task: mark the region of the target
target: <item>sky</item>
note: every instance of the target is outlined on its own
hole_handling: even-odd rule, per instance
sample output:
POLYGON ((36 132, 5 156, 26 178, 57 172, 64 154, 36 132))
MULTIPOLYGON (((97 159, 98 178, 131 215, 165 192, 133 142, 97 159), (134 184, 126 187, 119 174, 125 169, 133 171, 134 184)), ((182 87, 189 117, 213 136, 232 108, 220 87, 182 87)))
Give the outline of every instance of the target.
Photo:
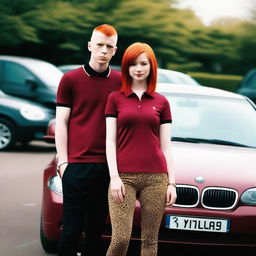
POLYGON ((235 17, 239 18, 244 19, 248 16, 250 4, 251 0, 181 0, 179 6, 181 8, 186 8, 188 7, 192 9, 196 14, 196 15, 200 17, 204 23, 204 24, 209 25, 211 21, 212 21, 216 18, 221 17, 235 17))

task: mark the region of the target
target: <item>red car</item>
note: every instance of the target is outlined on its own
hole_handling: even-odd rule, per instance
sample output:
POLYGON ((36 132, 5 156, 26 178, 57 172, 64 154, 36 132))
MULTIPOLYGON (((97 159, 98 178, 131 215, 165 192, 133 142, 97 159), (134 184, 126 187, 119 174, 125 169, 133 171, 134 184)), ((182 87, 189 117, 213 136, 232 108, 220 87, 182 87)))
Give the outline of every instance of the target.
MULTIPOLYGON (((217 89, 200 86, 177 85, 169 86, 162 84, 158 86, 158 91, 166 96, 170 102, 173 117, 172 132, 172 140, 178 198, 175 205, 171 207, 166 207, 159 235, 159 242, 170 243, 208 245, 245 246, 256 246, 256 114, 256 107, 252 101, 245 97, 237 94, 217 89)), ((56 171, 56 157, 44 170, 43 194, 41 226, 41 240, 43 248, 48 252, 53 252, 56 248, 56 243, 60 235, 62 222, 62 194, 61 181, 56 171)), ((140 206, 137 202, 135 212, 132 239, 140 239, 140 206)), ((108 218, 106 230, 103 235, 106 239, 111 237, 111 226, 108 218)), ((54 120, 49 127, 48 140, 54 140, 54 120)))

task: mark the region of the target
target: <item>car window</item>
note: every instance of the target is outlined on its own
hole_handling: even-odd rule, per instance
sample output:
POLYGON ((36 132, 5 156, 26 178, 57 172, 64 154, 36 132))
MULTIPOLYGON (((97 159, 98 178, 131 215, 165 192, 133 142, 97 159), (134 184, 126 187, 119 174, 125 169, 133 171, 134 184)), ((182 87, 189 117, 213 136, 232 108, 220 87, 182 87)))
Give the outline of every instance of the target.
POLYGON ((180 80, 175 77, 167 76, 163 74, 160 72, 158 72, 157 82, 162 83, 181 83, 178 81, 180 80))
POLYGON ((164 69, 158 69, 158 77, 157 82, 162 83, 173 83, 177 84, 194 85, 200 85, 198 82, 188 75, 181 72, 164 69))
POLYGON ((189 76, 185 75, 181 77, 179 77, 181 81, 185 84, 190 85, 199 85, 194 79, 189 76))
POLYGON ((4 64, 1 60, 0 62, 0 81, 3 81, 4 79, 4 64))
POLYGON ((5 75, 4 80, 7 82, 19 84, 25 84, 26 82, 26 80, 30 80, 35 79, 31 73, 21 66, 17 64, 9 62, 6 62, 5 65, 5 75))
POLYGON ((255 110, 246 100, 230 99, 213 97, 187 96, 180 96, 175 95, 171 96, 167 96, 173 113, 173 122, 172 133, 174 137, 191 138, 199 138, 203 139, 228 141, 241 144, 252 147, 256 147, 256 114, 255 110))
POLYGON ((255 73, 248 79, 247 83, 247 87, 253 88, 256 89, 256 73, 255 73))
POLYGON ((61 79, 62 75, 63 77, 63 72, 61 72, 59 68, 58 68, 54 65, 50 63, 42 61, 34 63, 27 63, 28 67, 40 80, 44 82, 44 84, 57 90, 57 88, 61 79))

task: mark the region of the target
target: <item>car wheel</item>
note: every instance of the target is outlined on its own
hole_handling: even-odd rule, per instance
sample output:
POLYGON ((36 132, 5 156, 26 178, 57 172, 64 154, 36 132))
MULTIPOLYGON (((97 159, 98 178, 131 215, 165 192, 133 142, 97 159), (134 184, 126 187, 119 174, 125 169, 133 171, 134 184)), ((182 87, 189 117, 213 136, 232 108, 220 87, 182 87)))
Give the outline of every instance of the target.
POLYGON ((3 118, 0 118, 0 150, 5 150, 10 148, 14 145, 16 137, 15 128, 13 124, 9 121, 3 118))
POLYGON ((41 244, 43 248, 46 251, 44 252, 51 253, 57 253, 57 246, 58 242, 57 240, 53 240, 49 239, 45 236, 43 228, 42 220, 41 218, 40 225, 40 236, 41 244))

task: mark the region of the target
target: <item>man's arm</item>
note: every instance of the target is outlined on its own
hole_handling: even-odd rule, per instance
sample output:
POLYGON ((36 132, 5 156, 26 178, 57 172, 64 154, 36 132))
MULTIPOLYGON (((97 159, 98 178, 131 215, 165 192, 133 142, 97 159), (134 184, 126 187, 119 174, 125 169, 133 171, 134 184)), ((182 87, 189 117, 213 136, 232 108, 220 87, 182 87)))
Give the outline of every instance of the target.
POLYGON ((70 113, 70 108, 66 107, 59 107, 59 105, 56 109, 56 117, 55 136, 55 140, 57 153, 59 170, 61 176, 61 178, 63 174, 67 165, 68 159, 68 148, 67 150, 68 142, 68 124, 70 113))

